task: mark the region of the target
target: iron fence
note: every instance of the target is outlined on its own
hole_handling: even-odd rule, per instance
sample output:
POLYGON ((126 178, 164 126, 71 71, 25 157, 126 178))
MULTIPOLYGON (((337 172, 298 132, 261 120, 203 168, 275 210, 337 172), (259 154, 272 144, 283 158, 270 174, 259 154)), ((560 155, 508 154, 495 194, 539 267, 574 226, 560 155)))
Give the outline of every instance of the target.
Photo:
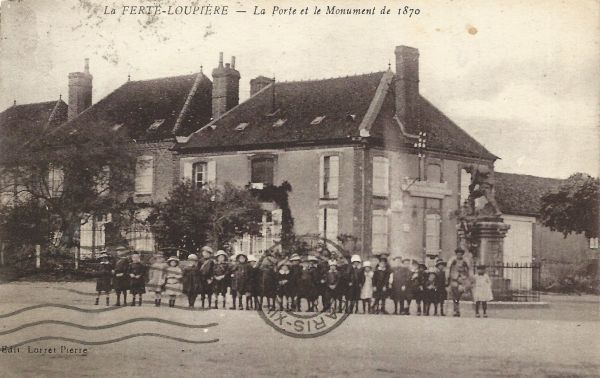
POLYGON ((495 264, 487 265, 487 271, 492 281, 492 289, 494 296, 494 300, 501 301, 530 302, 540 302, 541 276, 541 264, 536 262, 526 262, 524 263, 515 263, 495 264))

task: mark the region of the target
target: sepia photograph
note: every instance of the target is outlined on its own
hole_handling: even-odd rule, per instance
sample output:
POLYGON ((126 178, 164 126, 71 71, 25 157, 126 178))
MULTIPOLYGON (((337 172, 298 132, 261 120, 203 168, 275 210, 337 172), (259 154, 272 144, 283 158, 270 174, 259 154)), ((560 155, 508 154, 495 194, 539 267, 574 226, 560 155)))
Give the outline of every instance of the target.
POLYGON ((0 0, 0 377, 182 377, 334 377, 600 377, 600 2, 596 0, 484 1, 466 0, 254 0, 0 0))

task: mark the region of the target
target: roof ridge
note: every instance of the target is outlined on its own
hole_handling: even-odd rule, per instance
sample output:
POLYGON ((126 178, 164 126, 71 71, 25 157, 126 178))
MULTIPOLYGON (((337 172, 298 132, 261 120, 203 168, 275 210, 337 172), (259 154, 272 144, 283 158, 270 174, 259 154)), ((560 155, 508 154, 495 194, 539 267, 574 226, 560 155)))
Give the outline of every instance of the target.
POLYGON ((301 83, 320 82, 325 81, 342 79, 355 78, 377 74, 384 74, 388 71, 377 71, 351 75, 345 75, 333 77, 316 79, 299 80, 289 81, 286 80, 277 82, 276 84, 292 84, 301 83))
POLYGON ((537 178, 548 180, 564 181, 567 179, 556 178, 550 177, 538 176, 530 174, 523 174, 511 172, 506 172, 496 171, 495 169, 494 173, 497 174, 505 175, 522 176, 537 178))
POLYGON ((393 77, 393 73, 385 71, 383 75, 372 98, 366 113, 364 114, 362 122, 358 125, 359 135, 362 130, 365 130, 367 135, 369 135, 371 128, 382 108, 385 98, 388 93, 389 87, 392 81, 393 77))
POLYGON ((171 76, 160 77, 147 79, 139 80, 131 80, 126 82, 125 84, 132 83, 139 83, 155 81, 171 79, 181 78, 189 76, 195 76, 198 74, 194 73, 189 73, 191 74, 183 74, 171 76))
POLYGON ((180 129, 183 118, 187 112, 192 98, 194 97, 202 79, 207 77, 200 71, 196 76, 194 83, 191 88, 185 101, 174 125, 172 129, 172 133, 175 134, 180 129))

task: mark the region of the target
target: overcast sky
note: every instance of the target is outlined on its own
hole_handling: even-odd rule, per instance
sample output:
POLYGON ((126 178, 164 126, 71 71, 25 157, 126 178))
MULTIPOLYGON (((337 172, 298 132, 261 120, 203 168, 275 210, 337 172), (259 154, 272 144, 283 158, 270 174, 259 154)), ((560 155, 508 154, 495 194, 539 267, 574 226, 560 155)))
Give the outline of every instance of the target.
MULTIPOLYGON (((263 16, 252 16, 255 4, 271 10, 273 4, 313 8, 316 2, 220 1, 211 5, 229 5, 229 16, 174 16, 104 15, 104 6, 113 2, 96 0, 3 0, 2 5, 0 59, 0 108, 4 109, 16 101, 20 104, 57 99, 60 94, 67 98, 67 72, 83 70, 83 58, 89 57, 94 80, 93 101, 97 101, 125 82, 128 74, 136 80, 198 72, 201 65, 208 74, 217 63, 219 50, 237 57, 236 67, 241 73, 241 98, 247 99, 250 79, 261 74, 284 80, 314 79, 386 70, 390 61, 394 65, 394 46, 403 44, 420 49, 420 86, 422 94, 501 159, 496 164, 496 170, 562 178, 578 170, 598 176, 600 155, 599 105, 600 83, 599 6, 597 1, 509 1, 499 2, 465 1, 411 1, 421 9, 418 16, 263 16)), ((327 4, 356 7, 386 6, 395 9, 411 2, 383 1, 332 1, 327 4)), ((192 1, 160 1, 163 8, 169 5, 191 5, 192 1)), ((155 5, 155 1, 129 0, 128 5, 155 5)), ((121 4, 115 3, 118 13, 121 4)))

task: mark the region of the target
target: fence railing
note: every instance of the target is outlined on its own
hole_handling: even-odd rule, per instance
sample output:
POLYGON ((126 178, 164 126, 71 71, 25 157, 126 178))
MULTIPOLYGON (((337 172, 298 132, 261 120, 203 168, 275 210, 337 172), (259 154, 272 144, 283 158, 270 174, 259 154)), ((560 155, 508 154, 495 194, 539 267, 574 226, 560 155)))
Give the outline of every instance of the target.
POLYGON ((540 302, 541 263, 534 263, 528 262, 526 263, 515 263, 495 264, 487 265, 487 270, 488 274, 492 280, 492 288, 495 300, 500 301, 535 302, 540 302))

